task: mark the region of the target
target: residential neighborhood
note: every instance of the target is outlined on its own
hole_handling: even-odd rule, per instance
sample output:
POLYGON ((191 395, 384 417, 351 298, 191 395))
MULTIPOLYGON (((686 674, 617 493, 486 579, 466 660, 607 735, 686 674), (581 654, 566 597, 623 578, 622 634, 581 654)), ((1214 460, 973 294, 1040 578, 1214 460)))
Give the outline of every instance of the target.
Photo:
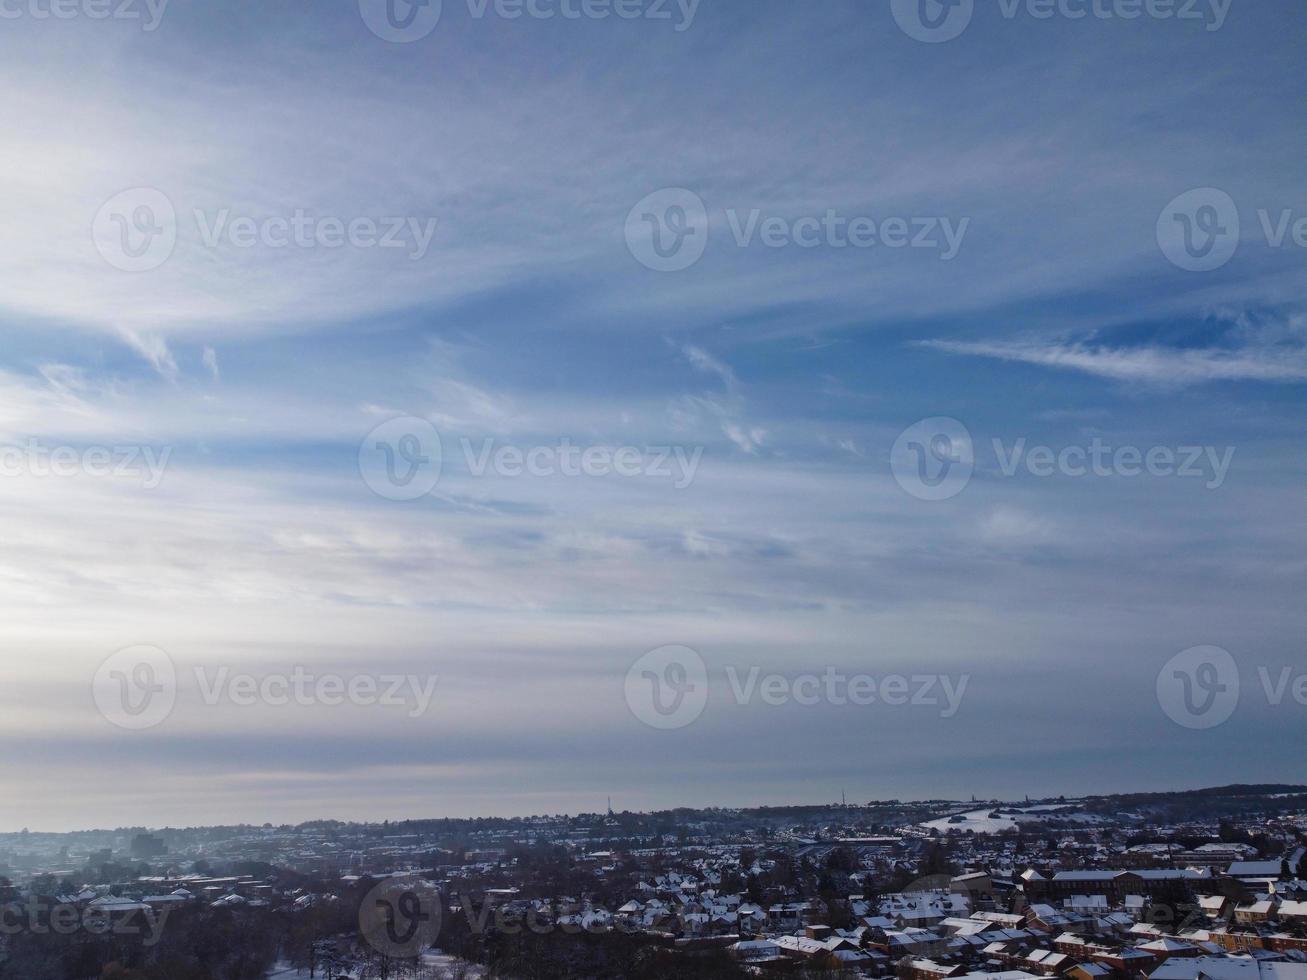
POLYGON ((0 977, 149 978, 185 935, 186 949, 210 930, 227 938, 224 978, 415 977, 836 976, 936 980, 989 976, 999 980, 1307 980, 1307 788, 1231 787, 1189 794, 1025 802, 935 801, 634 813, 611 810, 579 816, 156 830, 0 835, 4 897, 0 925, 0 977), (60 950, 53 972, 31 973, 26 956, 60 950), (87 973, 94 952, 113 957, 87 973), (386 914, 377 929, 368 925, 375 908, 386 914), (987 831, 956 828, 991 820, 987 831))

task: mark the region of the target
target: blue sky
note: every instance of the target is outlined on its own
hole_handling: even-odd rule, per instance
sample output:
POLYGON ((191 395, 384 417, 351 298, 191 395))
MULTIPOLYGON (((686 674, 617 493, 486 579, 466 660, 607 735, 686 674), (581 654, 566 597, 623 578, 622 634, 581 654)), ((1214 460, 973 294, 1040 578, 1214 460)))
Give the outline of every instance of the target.
POLYGON ((0 444, 168 450, 162 480, 8 472, 0 482, 0 664, 0 825, 41 827, 524 813, 667 806, 981 794, 1033 795, 1301 778, 1302 704, 1268 704, 1256 668, 1303 670, 1304 252, 1292 229, 1305 216, 1300 49, 1307 11, 1291 0, 1193 4, 1194 17, 1032 16, 1025 4, 978 5, 960 37, 926 44, 901 29, 889 2, 716 0, 631 19, 509 17, 450 0, 428 36, 394 44, 370 31, 358 4, 167 4, 151 31, 143 20, 41 17, 41 3, 21 0, 0 32, 6 193, 0 197, 0 444), (439 675, 431 710, 201 705, 184 682, 172 716, 151 731, 121 731, 97 712, 90 681, 106 656, 136 643, 161 647, 180 668, 439 675), (785 675, 839 670, 970 678, 953 717, 911 706, 735 704, 725 667, 785 675), (489 447, 667 447, 702 453, 693 479, 475 475, 460 442, 489 447), (673 732, 644 726, 623 697, 624 676, 642 653, 673 643, 699 651, 712 679, 707 711, 673 732), (1245 691, 1239 711, 1210 731, 1177 726, 1158 705, 1157 674, 1180 650, 1209 643, 1233 652, 1245 691), (1229 466, 1201 477, 1004 473, 1013 446, 1086 447, 1209 448, 1229 466), (376 494, 360 476, 359 450, 374 427, 395 417, 422 419, 439 431, 445 463, 433 492, 408 503, 376 494), (891 451, 908 426, 943 416, 971 433, 974 476, 949 500, 919 500, 898 481, 891 451), (1179 195, 1202 187, 1228 194, 1238 223, 1234 256, 1208 272, 1178 268, 1157 232, 1179 195), (214 225, 290 218, 403 218, 406 247, 241 244, 214 225), (815 228, 827 214, 955 230, 957 249, 764 242, 761 222, 815 228), (161 193, 174 211, 175 246, 156 266, 125 272, 112 258, 113 202, 161 193), (649 269, 642 201, 669 188, 685 203, 702 258, 678 272, 649 269))

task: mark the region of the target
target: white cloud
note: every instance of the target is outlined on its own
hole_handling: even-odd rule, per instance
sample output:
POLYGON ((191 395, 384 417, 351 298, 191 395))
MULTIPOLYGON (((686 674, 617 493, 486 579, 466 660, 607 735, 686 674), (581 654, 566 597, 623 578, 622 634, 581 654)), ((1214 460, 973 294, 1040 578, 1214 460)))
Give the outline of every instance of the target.
POLYGON ((723 432, 735 445, 743 451, 750 454, 756 454, 765 442, 767 434, 765 429, 755 427, 747 429, 733 422, 724 422, 722 428, 723 432))
MULTIPOLYGON (((745 45, 727 48, 708 66, 688 35, 603 37, 605 52, 583 75, 543 72, 525 89, 498 72, 494 43, 511 43, 518 25, 477 23, 482 43, 413 47, 414 62, 368 47, 354 10, 314 14, 314 28, 339 47, 279 45, 269 60, 253 15, 246 34, 222 38, 222 70, 189 56, 213 37, 179 7, 159 34, 134 38, 61 24, 60 45, 42 41, 37 24, 15 24, 0 66, 0 81, 30 94, 8 110, 2 159, 11 188, 0 208, 0 258, 10 272, 0 284, 0 308, 54 324, 88 324, 126 339, 167 377, 177 372, 169 347, 178 333, 278 331, 423 309, 446 309, 505 287, 557 286, 568 315, 597 323, 693 324, 764 314, 805 336, 818 329, 979 310, 1018 299, 1097 288, 1160 263, 1149 217, 1188 179, 1185 122, 1198 112, 1205 126, 1222 91, 1139 85, 1136 67, 1096 72, 1085 66, 1121 61, 1112 44, 1048 50, 1082 69, 1044 76, 1049 105, 1080 97, 1080 78, 1097 74, 1101 98, 1128 95, 1134 119, 1166 110, 1176 132, 1137 140, 1118 114, 1089 114, 1070 127, 1040 115, 1014 120, 1002 99, 1024 77, 1019 63, 967 78, 969 98, 922 109, 912 93, 937 83, 927 61, 892 44, 875 14, 776 12, 742 29, 782 61, 761 79, 745 45), (789 219, 821 215, 972 218, 962 254, 945 264, 927 249, 740 249, 726 239, 724 211, 756 209, 789 219), (283 219, 298 210, 339 218, 399 216, 439 221, 429 254, 412 262, 402 250, 205 246, 195 215, 283 219), (651 191, 674 184, 696 187, 714 215, 714 241, 700 266, 676 276, 653 276, 630 259, 621 236, 628 208, 651 191), (100 205, 124 189, 145 186, 167 193, 181 219, 176 251, 160 269, 122 273, 97 255, 88 228, 100 205), (806 64, 805 43, 825 43, 833 27, 859 45, 885 53, 861 63, 856 85, 809 78, 799 90, 779 80, 806 64), (719 111, 731 97, 765 100, 766 122, 719 111), (1056 184, 1048 195, 1032 201, 1027 189, 1037 180, 1056 184), (1095 181, 1060 181, 1074 163, 1095 181), (895 98, 866 98, 883 83, 900 91, 895 98), (703 99, 705 69, 721 98, 703 99), (655 92, 645 82, 655 72, 667 82, 655 92)), ((1269 126, 1237 158, 1208 176, 1231 183, 1276 135, 1269 126)), ((1275 175, 1257 174, 1258 190, 1291 199, 1275 175)), ((268 13, 267 32, 285 28, 283 14, 268 13)), ((703 37, 723 27, 711 20, 694 25, 703 37)), ((1182 42, 1158 34, 1159 49, 1182 42)))
POLYGON ((715 375, 719 377, 729 392, 734 392, 738 385, 737 379, 733 370, 723 362, 703 349, 693 345, 686 345, 682 349, 689 362, 699 371, 715 375))
MULTIPOLYGON (((148 38, 99 23, 9 22, 0 41, 0 80, 12 91, 0 153, 8 184, 0 203, 0 311, 25 331, 0 373, 0 436, 175 448, 161 488, 85 476, 0 478, 0 654, 11 682, 0 689, 0 732, 25 739, 0 807, 2 821, 191 821, 394 814, 430 805, 429 781, 476 813, 547 799, 560 810, 593 782, 635 778, 650 804, 691 803, 667 743, 636 729, 618 694, 623 668, 652 646, 689 642, 720 662, 934 669, 942 659, 977 669, 976 697, 1058 704, 1059 685, 1003 684, 995 663, 1056 667, 1054 656, 1113 657, 1106 684, 1169 651, 1177 621, 1198 637, 1230 635, 1232 618, 1293 637, 1303 550, 1298 448, 1267 447, 1254 474, 1211 493, 1183 486, 1001 481, 982 471, 958 499, 938 506, 905 495, 889 475, 887 448, 912 415, 846 345, 850 370, 793 398, 791 363, 819 362, 828 335, 1066 295, 1108 295, 1132 317, 1192 303, 1301 300, 1301 277, 1269 280, 1251 241, 1225 274, 1180 286, 1153 241, 1155 214, 1177 191, 1215 181, 1253 203, 1297 200, 1295 129, 1268 113, 1230 150, 1211 138, 1213 117, 1246 110, 1245 87, 1296 57, 1228 58, 1220 80, 1166 74, 1200 40, 1182 31, 1135 31, 1124 55, 1122 31, 1012 33, 986 72, 951 75, 867 5, 760 4, 758 19, 705 10, 693 34, 650 33, 646 25, 445 20, 429 44, 394 48, 367 35, 351 6, 251 5, 238 12, 176 4, 164 29, 148 38), (88 670, 114 647, 142 641, 201 662, 401 663, 439 673, 455 698, 428 726, 399 730, 358 714, 177 720, 191 739, 114 739, 86 696, 88 670), (471 479, 455 465, 460 435, 708 447, 692 486, 630 480, 471 479), (737 248, 726 231, 726 208, 775 216, 970 217, 970 232, 954 262, 918 249, 737 248), (300 208, 320 216, 438 218, 430 253, 205 245, 197 219, 287 217, 300 208), (381 417, 420 413, 447 431, 448 466, 432 499, 399 506, 372 496, 357 475, 357 444, 381 417), (695 187, 711 210, 709 251, 681 275, 652 274, 627 254, 621 224, 634 202, 663 186, 695 187), (167 193, 181 221, 176 250, 157 270, 122 273, 95 251, 90 221, 111 195, 145 185, 167 193), (607 348, 624 329, 666 337, 676 363, 638 370, 628 391, 607 348), (741 378, 724 351, 785 333, 823 340, 774 361, 758 346, 741 378), (1048 110, 1013 114, 1008 102, 1034 75, 1048 110), (475 352, 439 340, 416 353, 399 332, 474 338, 475 352), (128 347, 153 371, 121 369, 102 337, 128 347), (109 753, 116 785, 149 787, 146 808, 102 781, 109 753), (597 339, 577 361, 547 331, 597 339), (510 361, 517 330, 529 338, 530 363, 510 361), (843 57, 812 65, 835 37, 843 57)), ((912 744, 914 774, 935 758, 991 750, 1002 717, 912 731, 898 716, 814 714, 798 727, 714 712, 696 734, 727 749, 717 765, 755 800, 855 730, 867 745, 912 744)), ((1301 336, 1247 328, 1230 351, 1040 341, 934 344, 941 351, 1033 363, 1133 382, 1181 384, 1223 378, 1304 379, 1301 336)), ((924 378, 921 402, 952 398, 924 378)), ((982 32, 954 54, 984 51, 982 32)))
POLYGON ((217 352, 212 347, 204 346, 202 354, 202 362, 204 366, 209 372, 214 381, 220 380, 221 375, 217 352))
POLYGON ((983 357, 1080 372, 1121 381, 1166 385, 1186 385, 1217 381, 1307 382, 1307 352, 1302 349, 1184 349, 1155 347, 1105 347, 1083 343, 1041 342, 971 342, 932 340, 924 345, 947 353, 983 357))

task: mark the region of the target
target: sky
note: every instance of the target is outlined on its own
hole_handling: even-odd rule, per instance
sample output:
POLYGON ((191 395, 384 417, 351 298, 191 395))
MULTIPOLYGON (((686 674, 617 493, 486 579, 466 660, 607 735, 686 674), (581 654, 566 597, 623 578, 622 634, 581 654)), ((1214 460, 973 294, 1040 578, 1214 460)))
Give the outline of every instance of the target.
POLYGON ((277 4, 174 0, 6 0, 1 5, 0 442, 0 830, 574 812, 839 800, 1035 796, 1307 780, 1304 768, 1307 306, 1301 3, 1296 0, 920 0, 532 0, 339 0, 277 4))

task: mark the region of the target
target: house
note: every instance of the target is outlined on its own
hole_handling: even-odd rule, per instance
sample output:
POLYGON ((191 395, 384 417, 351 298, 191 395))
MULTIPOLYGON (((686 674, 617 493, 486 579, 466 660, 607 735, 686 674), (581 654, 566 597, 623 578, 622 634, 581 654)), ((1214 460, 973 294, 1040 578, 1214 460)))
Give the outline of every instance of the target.
POLYGON ((1264 880, 1269 879, 1276 880, 1280 879, 1283 869, 1283 862, 1278 860, 1271 861, 1238 861, 1231 864, 1226 873, 1230 877, 1245 881, 1264 880))
POLYGON ((1242 924, 1252 924, 1263 923, 1275 916, 1279 903, 1273 899, 1264 899, 1247 905, 1237 906, 1235 910, 1235 922, 1242 924))
POLYGON ((906 929, 904 930, 874 930, 868 933, 867 940, 869 945, 897 959, 904 956, 926 956, 936 954, 948 948, 948 940, 940 934, 922 929, 906 929))
POLYGON ((1053 947, 1060 952, 1082 959, 1086 957, 1090 942, 1083 936, 1069 932, 1062 932, 1053 941, 1053 947))
POLYGON ((1201 955, 1201 951, 1194 945, 1174 939, 1163 937, 1141 945, 1137 949, 1147 953, 1162 961, 1174 956, 1189 957, 1201 955))
POLYGON ((1282 901, 1279 906, 1278 917, 1287 924, 1307 924, 1307 901, 1282 901))
POLYGON ((1090 962, 1077 964, 1069 969, 1066 974, 1069 980, 1106 980, 1112 976, 1112 970, 1103 964, 1090 962))
POLYGON ((1074 895, 1064 899, 1064 907, 1069 911, 1082 914, 1107 913, 1111 907, 1108 895, 1096 894, 1094 895, 1074 895))
POLYGON ((1234 957, 1200 957, 1170 959, 1149 974, 1149 980, 1224 980, 1307 980, 1307 964, 1275 962, 1262 962, 1254 958, 1234 957))
POLYGON ((1054 906, 1042 903, 1029 906, 1025 919, 1027 925, 1049 931, 1059 931, 1064 929, 1072 923, 1072 917, 1057 910, 1054 906))
POLYGON ((1058 871, 1050 879, 1031 871, 1022 876, 1022 886, 1030 901, 1056 901, 1082 895, 1101 895, 1114 904, 1122 902, 1127 894, 1154 895, 1179 885, 1192 885, 1213 879, 1209 869, 1140 869, 1131 871, 1106 870, 1058 871))
POLYGON ((1057 976, 1076 964, 1074 960, 1066 954, 1047 949, 1036 949, 1029 953, 1024 959, 1022 967, 1043 976, 1057 976))
POLYGON ((748 903, 742 903, 736 911, 741 932, 757 932, 765 926, 768 917, 766 911, 759 906, 748 903))
POLYGON ((951 965, 942 964, 930 959, 914 959, 900 966, 899 973, 900 980, 949 980, 964 975, 967 971, 963 966, 956 964, 951 965))
POLYGON ((994 896, 994 886, 989 872, 975 872, 954 877, 950 883, 950 891, 957 893, 969 895, 974 901, 992 901, 994 896))
POLYGON ((812 959, 829 951, 826 944, 817 940, 810 939, 805 936, 782 935, 775 937, 771 940, 784 956, 797 959, 812 959))
POLYGON ((1211 919, 1220 919, 1226 916, 1231 899, 1222 895, 1200 896, 1197 903, 1204 915, 1211 919))
POLYGON ((1124 976, 1132 976, 1150 970, 1158 962, 1151 954, 1135 949, 1122 949, 1118 950, 1095 950, 1091 956, 1091 961, 1111 969, 1115 972, 1124 976))
POLYGON ((802 928, 809 909, 807 903, 774 904, 767 911, 767 928, 784 933, 802 928))
POLYGON ((728 947, 728 952, 736 959, 742 962, 755 965, 780 962, 784 959, 781 947, 776 943, 769 940, 750 940, 738 942, 728 947))

